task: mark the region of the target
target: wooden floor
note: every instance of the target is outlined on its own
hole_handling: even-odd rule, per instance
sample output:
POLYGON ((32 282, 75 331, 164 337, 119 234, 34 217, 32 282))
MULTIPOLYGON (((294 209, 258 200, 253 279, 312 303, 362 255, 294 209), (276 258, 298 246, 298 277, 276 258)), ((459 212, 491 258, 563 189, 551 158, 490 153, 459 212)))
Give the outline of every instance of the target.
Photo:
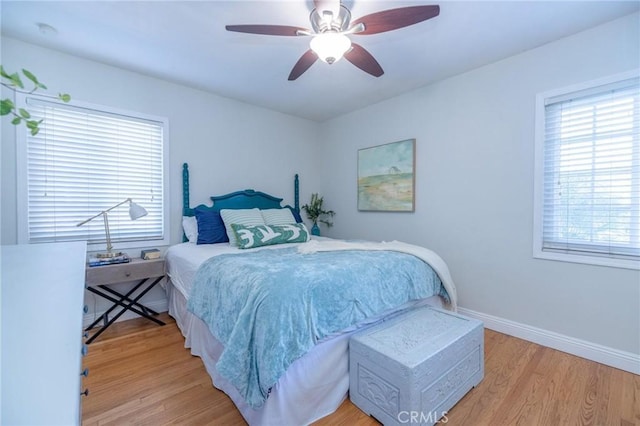
MULTIPOLYGON (((640 377, 632 374, 492 331, 485 330, 485 377, 481 384, 466 395, 446 416, 446 425, 537 425, 572 425, 623 426, 640 425, 640 377)), ((228 397, 213 387, 200 359, 192 356, 184 346, 184 339, 171 318, 162 313, 162 319, 169 323, 162 328, 142 318, 115 324, 89 346, 89 353, 84 362, 91 372, 84 382, 90 393, 83 400, 83 425, 153 425, 176 424, 201 425, 243 425, 244 421, 228 397)), ((335 413, 319 421, 315 425, 379 425, 376 421, 361 412, 347 399, 335 413)))

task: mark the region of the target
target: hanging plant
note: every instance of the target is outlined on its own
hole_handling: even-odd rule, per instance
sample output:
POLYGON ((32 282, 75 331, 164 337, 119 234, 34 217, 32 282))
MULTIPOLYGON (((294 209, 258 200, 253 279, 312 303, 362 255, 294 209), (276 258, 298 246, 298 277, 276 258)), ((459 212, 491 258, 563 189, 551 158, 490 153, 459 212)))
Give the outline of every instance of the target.
MULTIPOLYGON (((13 117, 10 124, 19 125, 24 122, 31 135, 35 136, 40 131, 39 126, 43 120, 34 120, 29 112, 23 108, 17 108, 13 101, 8 98, 0 100, 0 116, 10 115, 13 117)), ((48 88, 42 83, 41 83, 35 75, 26 69, 22 69, 22 73, 33 85, 32 90, 26 90, 19 73, 10 74, 5 71, 2 65, 0 67, 1 85, 15 92, 27 94, 31 94, 40 89, 45 90, 48 88)), ((68 94, 59 93, 56 98, 65 102, 69 102, 71 98, 68 94)))

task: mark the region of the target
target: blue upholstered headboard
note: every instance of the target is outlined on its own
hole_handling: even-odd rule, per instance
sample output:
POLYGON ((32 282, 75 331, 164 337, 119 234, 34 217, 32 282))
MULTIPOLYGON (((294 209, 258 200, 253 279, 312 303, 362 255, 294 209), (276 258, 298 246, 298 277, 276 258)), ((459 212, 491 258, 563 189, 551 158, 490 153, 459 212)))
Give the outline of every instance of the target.
MULTIPOLYGON (((294 178, 294 206, 287 205, 281 207, 282 198, 278 198, 262 192, 249 189, 235 192, 219 196, 210 196, 213 206, 207 206, 203 204, 190 208, 189 191, 189 176, 188 163, 183 163, 183 216, 194 216, 196 210, 246 209, 255 208, 263 209, 280 208, 286 207, 292 209, 298 216, 300 212, 299 199, 299 178, 297 173, 294 178)), ((185 236, 182 241, 186 241, 185 236)))

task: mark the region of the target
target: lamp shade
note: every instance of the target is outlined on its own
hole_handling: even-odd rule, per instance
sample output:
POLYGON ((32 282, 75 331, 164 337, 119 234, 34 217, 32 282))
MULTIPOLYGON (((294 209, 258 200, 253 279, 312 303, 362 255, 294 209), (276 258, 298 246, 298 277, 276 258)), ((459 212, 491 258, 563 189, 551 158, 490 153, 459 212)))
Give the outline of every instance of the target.
POLYGON ((351 48, 351 40, 343 34, 332 32, 325 32, 314 37, 310 43, 310 47, 318 56, 321 60, 329 64, 331 64, 337 61, 351 48))
POLYGON ((148 213, 146 209, 138 204, 134 203, 135 202, 130 202, 129 214, 131 219, 132 220, 136 220, 147 215, 148 213))

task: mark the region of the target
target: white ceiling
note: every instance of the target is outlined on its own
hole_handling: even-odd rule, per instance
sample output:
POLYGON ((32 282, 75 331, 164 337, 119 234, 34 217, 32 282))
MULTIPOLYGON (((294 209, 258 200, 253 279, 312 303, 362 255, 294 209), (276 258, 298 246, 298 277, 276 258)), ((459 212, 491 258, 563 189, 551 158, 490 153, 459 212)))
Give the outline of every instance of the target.
POLYGON ((310 27, 308 17, 313 5, 312 0, 248 1, 1 1, 2 34, 29 42, 204 90, 259 106, 318 121, 322 121, 428 84, 504 58, 639 10, 640 1, 442 1, 438 2, 346 0, 342 2, 351 10, 353 19, 381 10, 423 4, 440 4, 441 9, 439 17, 406 28, 375 35, 352 35, 352 40, 366 48, 378 61, 386 72, 378 79, 363 72, 345 60, 329 65, 318 61, 296 81, 287 81, 291 68, 308 48, 309 38, 266 36, 227 32, 224 27, 228 24, 275 24, 310 27), (57 34, 42 34, 36 23, 45 23, 57 29, 57 34))

